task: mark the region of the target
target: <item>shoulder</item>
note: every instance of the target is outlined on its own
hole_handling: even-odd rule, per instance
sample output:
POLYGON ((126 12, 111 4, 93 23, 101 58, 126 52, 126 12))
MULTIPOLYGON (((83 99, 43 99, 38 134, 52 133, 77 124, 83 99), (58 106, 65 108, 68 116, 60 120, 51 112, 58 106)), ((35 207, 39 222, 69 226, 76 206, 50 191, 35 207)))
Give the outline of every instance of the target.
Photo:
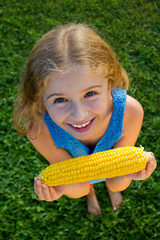
POLYGON ((128 95, 127 95, 125 111, 124 116, 123 124, 124 128, 123 133, 126 134, 126 132, 130 132, 135 130, 135 132, 139 132, 141 128, 143 120, 144 114, 144 112, 141 104, 134 98, 128 95))
POLYGON ((123 129, 122 138, 114 145, 114 149, 116 147, 131 146, 135 145, 136 142, 140 132, 142 126, 144 113, 143 109, 141 105, 137 100, 132 97, 128 95, 127 94, 126 104, 123 122, 123 129))
POLYGON ((143 119, 144 113, 142 106, 136 99, 128 95, 127 96, 126 103, 125 112, 125 116, 126 120, 130 120, 135 119, 135 118, 140 120, 143 119))
POLYGON ((32 144, 40 154, 47 159, 50 164, 61 161, 72 157, 70 155, 66 150, 58 148, 57 148, 52 138, 46 125, 44 121, 41 121, 40 125, 39 127, 39 123, 37 121, 33 120, 33 125, 31 130, 27 136, 30 141, 32 144))
POLYGON ((39 135, 43 135, 47 134, 48 130, 47 132, 47 127, 43 120, 40 122, 37 121, 33 119, 28 123, 27 127, 31 125, 32 125, 32 127, 28 134, 27 135, 28 138, 31 139, 36 139, 39 135))
POLYGON ((47 149, 48 152, 48 146, 52 147, 51 148, 51 149, 55 149, 56 147, 51 137, 46 125, 43 120, 40 123, 33 119, 31 123, 32 124, 32 128, 31 129, 27 135, 28 138, 34 147, 44 156, 46 155, 45 153, 47 149))

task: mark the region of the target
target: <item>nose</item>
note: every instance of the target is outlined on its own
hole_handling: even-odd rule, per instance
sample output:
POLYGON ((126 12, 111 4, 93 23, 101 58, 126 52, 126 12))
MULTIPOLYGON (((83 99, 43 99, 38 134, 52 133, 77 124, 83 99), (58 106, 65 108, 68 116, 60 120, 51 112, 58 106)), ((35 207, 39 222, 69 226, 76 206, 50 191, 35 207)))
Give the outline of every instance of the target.
POLYGON ((82 103, 78 101, 74 101, 71 105, 71 112, 70 114, 73 119, 77 121, 81 121, 85 119, 86 115, 86 111, 85 107, 82 103))

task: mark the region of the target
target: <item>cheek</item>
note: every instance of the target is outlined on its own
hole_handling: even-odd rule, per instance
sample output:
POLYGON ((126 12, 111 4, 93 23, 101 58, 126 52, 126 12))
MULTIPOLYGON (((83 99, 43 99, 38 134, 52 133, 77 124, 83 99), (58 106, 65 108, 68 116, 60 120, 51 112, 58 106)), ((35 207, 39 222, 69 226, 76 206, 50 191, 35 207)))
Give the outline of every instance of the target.
POLYGON ((53 121, 55 121, 57 123, 62 122, 65 118, 67 115, 66 110, 62 109, 64 108, 50 107, 48 110, 48 112, 53 121))
POLYGON ((106 111, 107 106, 107 102, 106 99, 100 99, 93 101, 89 103, 89 107, 91 110, 92 111, 98 114, 100 113, 104 113, 102 112, 106 111))

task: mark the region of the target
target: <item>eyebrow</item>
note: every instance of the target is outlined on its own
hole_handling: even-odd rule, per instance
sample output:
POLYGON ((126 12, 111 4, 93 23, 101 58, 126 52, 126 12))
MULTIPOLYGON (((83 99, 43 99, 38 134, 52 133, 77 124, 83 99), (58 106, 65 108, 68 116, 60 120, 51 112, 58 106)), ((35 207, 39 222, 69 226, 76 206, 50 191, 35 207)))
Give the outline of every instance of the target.
MULTIPOLYGON (((54 94, 50 94, 47 98, 47 101, 50 97, 57 96, 62 96, 66 94, 64 93, 52 93, 54 94)), ((82 92, 85 92, 94 88, 98 87, 102 87, 102 85, 94 85, 94 86, 86 88, 87 89, 82 90, 82 92)))

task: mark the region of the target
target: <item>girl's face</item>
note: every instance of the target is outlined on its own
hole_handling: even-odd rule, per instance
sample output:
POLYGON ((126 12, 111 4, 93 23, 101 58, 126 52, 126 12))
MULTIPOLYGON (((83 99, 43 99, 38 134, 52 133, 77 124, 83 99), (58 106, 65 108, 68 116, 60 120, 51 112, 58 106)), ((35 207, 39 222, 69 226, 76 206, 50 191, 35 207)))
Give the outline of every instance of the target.
POLYGON ((85 70, 81 67, 76 66, 71 69, 61 76, 52 78, 48 82, 48 86, 44 93, 43 100, 48 113, 54 122, 69 133, 74 137, 80 141, 85 142, 92 141, 100 135, 106 125, 106 118, 112 107, 111 92, 108 88, 108 84, 107 80, 100 75, 89 72, 85 70))

